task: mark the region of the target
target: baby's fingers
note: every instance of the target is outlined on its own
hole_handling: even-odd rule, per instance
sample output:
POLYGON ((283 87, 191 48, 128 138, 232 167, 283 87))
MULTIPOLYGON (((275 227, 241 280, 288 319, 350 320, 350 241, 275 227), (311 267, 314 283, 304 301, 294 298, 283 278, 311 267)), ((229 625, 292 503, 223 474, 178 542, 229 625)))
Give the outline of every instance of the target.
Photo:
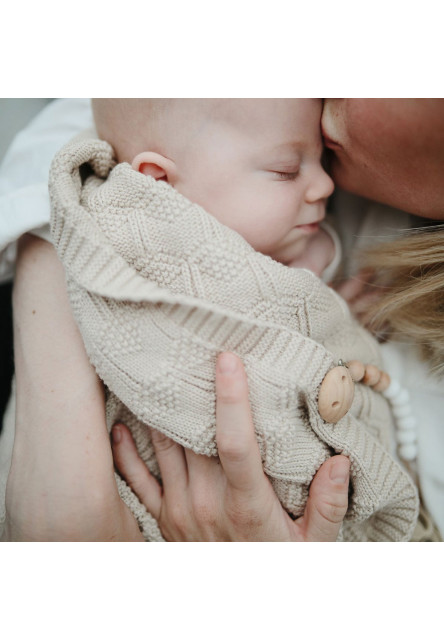
POLYGON ((128 428, 122 424, 118 424, 113 427, 112 432, 112 448, 115 467, 123 478, 138 497, 141 502, 152 515, 154 518, 159 519, 162 501, 162 490, 156 479, 152 475, 143 461, 140 457, 128 428))
POLYGON ((349 304, 364 294, 372 280, 373 272, 370 270, 363 269, 356 275, 342 282, 337 286, 335 288, 336 292, 344 298, 349 304))

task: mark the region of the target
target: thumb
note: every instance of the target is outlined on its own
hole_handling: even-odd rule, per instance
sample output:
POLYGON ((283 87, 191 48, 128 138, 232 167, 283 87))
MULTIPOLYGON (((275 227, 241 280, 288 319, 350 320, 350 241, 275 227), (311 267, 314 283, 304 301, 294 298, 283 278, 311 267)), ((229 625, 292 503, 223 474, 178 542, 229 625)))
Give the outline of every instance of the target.
POLYGON ((336 455, 327 460, 319 469, 312 482, 304 515, 298 523, 303 528, 305 541, 324 541, 331 542, 336 541, 343 520, 347 511, 350 462, 348 458, 342 455, 336 455))

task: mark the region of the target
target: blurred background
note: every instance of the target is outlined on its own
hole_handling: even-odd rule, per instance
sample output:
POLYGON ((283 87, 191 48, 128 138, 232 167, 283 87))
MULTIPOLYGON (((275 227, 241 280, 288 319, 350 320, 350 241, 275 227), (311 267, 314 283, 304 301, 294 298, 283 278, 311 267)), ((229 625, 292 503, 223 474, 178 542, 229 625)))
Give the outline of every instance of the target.
POLYGON ((6 152, 16 133, 26 126, 37 113, 49 103, 51 99, 8 99, 2 98, 0 101, 0 161, 1 163, 6 152))
MULTIPOLYGON (((1 98, 0 103, 0 167, 9 146, 15 135, 22 129, 49 103, 51 99, 9 99, 1 98)), ((11 296, 12 283, 2 283, 0 287, 0 430, 4 411, 10 392, 10 387, 13 370, 12 329, 11 296)), ((2 213, 0 209, 0 217, 2 213)))

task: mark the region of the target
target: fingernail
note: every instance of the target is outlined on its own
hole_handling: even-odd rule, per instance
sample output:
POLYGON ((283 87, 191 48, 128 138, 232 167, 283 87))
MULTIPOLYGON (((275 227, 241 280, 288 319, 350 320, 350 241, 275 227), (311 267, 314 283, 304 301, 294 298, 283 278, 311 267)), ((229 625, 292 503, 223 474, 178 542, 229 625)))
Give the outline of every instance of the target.
POLYGON ((343 484, 348 481, 350 464, 346 458, 340 457, 338 455, 338 459, 332 463, 330 470, 330 477, 331 481, 335 484, 343 484))
POLYGON ((235 356, 231 353, 222 353, 219 357, 217 362, 218 368, 221 373, 227 374, 234 373, 237 368, 237 360, 235 356))
POLYGON ((112 439, 114 444, 118 444, 120 443, 122 438, 122 434, 121 430, 119 426, 114 426, 112 430, 112 439))

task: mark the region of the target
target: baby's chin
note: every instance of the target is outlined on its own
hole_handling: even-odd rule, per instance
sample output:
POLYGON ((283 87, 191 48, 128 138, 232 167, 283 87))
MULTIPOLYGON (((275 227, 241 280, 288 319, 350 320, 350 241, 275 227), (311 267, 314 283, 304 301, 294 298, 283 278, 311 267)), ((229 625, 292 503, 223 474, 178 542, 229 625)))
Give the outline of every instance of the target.
POLYGON ((272 250, 261 252, 267 254, 276 261, 286 266, 293 266, 296 261, 303 260, 307 250, 307 248, 313 238, 319 233, 319 229, 314 233, 309 234, 305 233, 294 233, 292 237, 287 239, 282 245, 272 250))
POLYGON ((304 250, 300 252, 298 256, 288 263, 288 266, 294 268, 303 268, 308 269, 318 276, 321 276, 324 271, 332 261, 335 255, 335 247, 333 239, 322 227, 318 232, 309 236, 304 250))

